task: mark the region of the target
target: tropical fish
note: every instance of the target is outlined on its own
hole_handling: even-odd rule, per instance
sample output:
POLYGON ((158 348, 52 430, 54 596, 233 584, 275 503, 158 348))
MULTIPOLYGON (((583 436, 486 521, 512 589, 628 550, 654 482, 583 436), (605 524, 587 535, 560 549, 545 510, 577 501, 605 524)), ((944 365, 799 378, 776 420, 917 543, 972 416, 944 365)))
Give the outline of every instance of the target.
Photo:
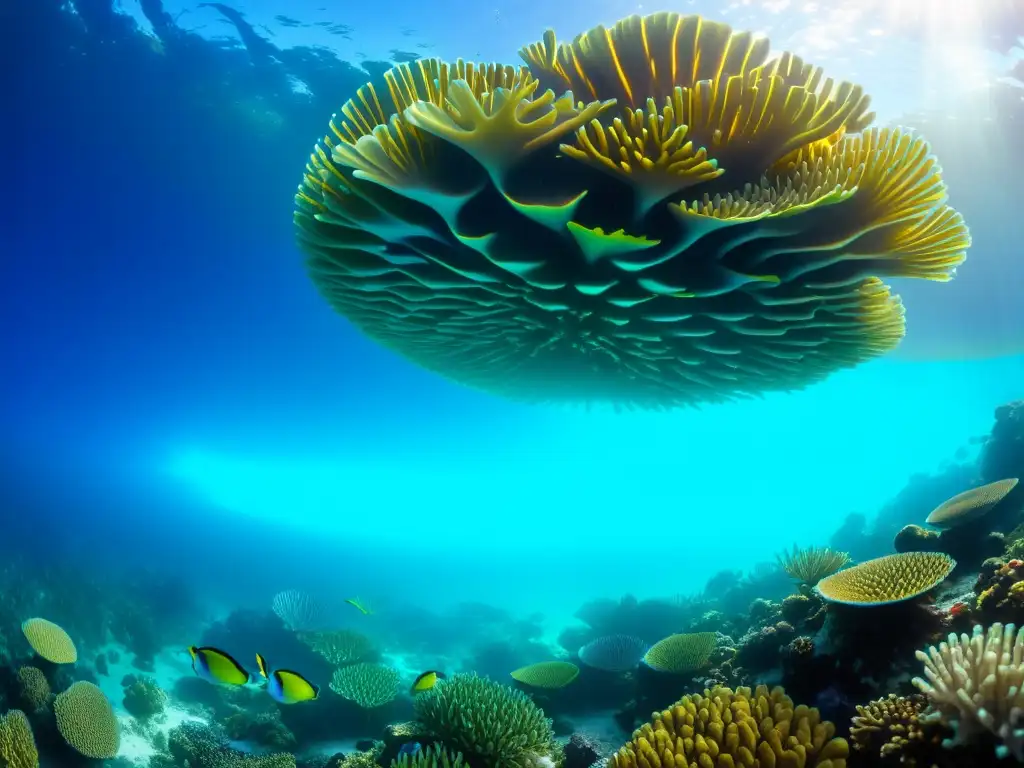
POLYGON ((422 745, 418 742, 407 742, 401 746, 398 755, 400 759, 403 755, 414 756, 422 749, 422 745))
POLYGON ((414 694, 432 689, 439 679, 444 679, 443 673, 432 670, 428 670, 419 675, 412 684, 410 692, 414 694))
POLYGON ((344 602, 351 605, 365 615, 369 615, 373 612, 361 602, 359 598, 352 598, 344 600, 344 602))
POLYGON ((293 671, 282 669, 270 670, 263 656, 257 653, 256 658, 260 675, 267 680, 267 691, 274 700, 284 704, 293 704, 317 699, 319 695, 319 687, 311 683, 301 675, 293 671))
POLYGON ((213 684, 238 686, 247 684, 251 681, 252 677, 248 671, 230 655, 216 648, 189 646, 188 651, 192 659, 192 668, 197 676, 213 684))

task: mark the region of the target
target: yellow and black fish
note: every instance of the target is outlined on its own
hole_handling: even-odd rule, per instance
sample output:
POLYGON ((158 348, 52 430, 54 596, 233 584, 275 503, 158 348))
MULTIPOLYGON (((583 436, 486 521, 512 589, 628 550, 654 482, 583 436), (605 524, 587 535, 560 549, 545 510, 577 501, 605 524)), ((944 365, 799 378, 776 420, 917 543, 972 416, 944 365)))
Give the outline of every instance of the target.
POLYGON ((257 654, 256 658, 260 674, 267 680, 267 691, 274 700, 284 704, 293 704, 317 699, 319 695, 319 687, 311 683, 301 675, 293 671, 282 669, 278 669, 271 671, 262 655, 257 654))
POLYGON ((213 684, 238 686, 248 684, 252 678, 249 672, 244 668, 230 655, 216 648, 190 646, 188 650, 192 659, 192 667, 197 676, 213 684))
POLYGON ((416 678, 411 687, 410 693, 415 694, 430 690, 436 685, 437 681, 445 677, 443 673, 433 670, 429 670, 422 673, 416 678))

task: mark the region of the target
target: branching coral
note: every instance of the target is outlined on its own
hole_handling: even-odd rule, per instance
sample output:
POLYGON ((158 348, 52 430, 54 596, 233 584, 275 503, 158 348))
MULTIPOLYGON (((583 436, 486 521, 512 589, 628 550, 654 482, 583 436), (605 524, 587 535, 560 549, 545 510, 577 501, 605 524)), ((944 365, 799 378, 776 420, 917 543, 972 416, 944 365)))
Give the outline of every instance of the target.
POLYGON ((921 728, 919 718, 927 703, 926 698, 921 694, 905 697, 891 694, 887 697, 873 701, 863 706, 857 706, 858 715, 853 718, 850 733, 855 749, 875 754, 881 757, 900 756, 906 748, 910 739, 921 739, 921 728))
POLYGON ((791 552, 784 552, 777 556, 780 567, 793 578, 802 583, 813 587, 822 579, 833 574, 850 563, 850 557, 848 553, 834 550, 827 547, 810 547, 803 550, 795 546, 791 552))
POLYGON ((398 65, 346 101, 312 153, 296 198, 295 224, 312 278, 331 305, 376 340, 424 366, 473 386, 526 400, 599 400, 655 408, 748 397, 763 391, 798 388, 895 348, 904 334, 904 308, 882 281, 893 276, 947 281, 964 258, 970 238, 960 215, 947 206, 940 169, 924 140, 901 130, 871 129, 868 98, 859 86, 826 79, 821 70, 788 53, 771 58, 767 40, 700 17, 666 12, 630 17, 559 44, 553 31, 520 51, 526 67, 426 59, 398 65))
POLYGON ((1014 626, 995 623, 986 631, 980 626, 975 626, 972 636, 951 634, 946 642, 930 647, 927 652, 917 651, 917 658, 924 663, 924 678, 914 678, 913 682, 928 698, 934 711, 924 717, 924 721, 939 722, 952 728, 955 734, 949 745, 969 745, 986 736, 993 735, 1000 741, 997 751, 997 757, 1012 756, 1019 761, 1024 761, 1024 641, 1024 628, 1016 632, 1014 626))
POLYGON ((124 694, 123 705, 126 711, 138 720, 145 721, 163 711, 167 701, 167 695, 156 683, 152 678, 129 676, 124 682, 124 694))
POLYGON ((558 750, 551 727, 551 722, 531 699, 521 692, 472 674, 458 674, 440 682, 431 690, 418 696, 414 702, 417 717, 436 739, 451 749, 460 751, 474 768, 536 768, 541 759, 551 760, 558 750))
POLYGON ((835 728, 831 722, 821 720, 818 711, 802 705, 796 707, 782 689, 760 686, 752 692, 750 688, 731 689, 720 687, 684 697, 671 708, 656 714, 652 722, 641 727, 633 736, 609 761, 610 768, 688 768, 709 766, 804 766, 820 768, 845 768, 848 751, 846 740, 834 738, 835 728))

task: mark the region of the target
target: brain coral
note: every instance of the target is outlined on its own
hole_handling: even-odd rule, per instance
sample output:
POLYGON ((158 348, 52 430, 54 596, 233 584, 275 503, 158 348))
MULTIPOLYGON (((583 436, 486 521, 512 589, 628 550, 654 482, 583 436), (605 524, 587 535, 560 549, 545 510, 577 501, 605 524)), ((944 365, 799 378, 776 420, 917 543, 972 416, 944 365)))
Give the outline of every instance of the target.
POLYGON ((457 674, 438 683, 433 689, 417 696, 413 702, 417 718, 440 743, 463 754, 467 763, 475 768, 536 768, 544 758, 550 759, 559 752, 551 725, 543 712, 525 693, 472 674, 457 674))
POLYGON ((970 236, 960 215, 944 204, 945 186, 925 140, 899 130, 870 129, 869 99, 858 86, 825 78, 821 70, 788 53, 770 59, 768 40, 700 17, 664 12, 597 27, 560 44, 551 30, 519 53, 527 66, 422 60, 398 65, 343 105, 309 159, 293 216, 312 279, 332 306, 377 341, 432 370, 473 386, 523 400, 604 400, 639 407, 661 408, 797 388, 894 349, 904 334, 904 308, 882 280, 898 276, 947 281, 964 259, 970 236))
POLYGON ((25 714, 18 710, 10 710, 6 715, 0 716, 0 765, 4 768, 39 768, 39 758, 31 726, 25 714))
POLYGON ((78 657, 76 647, 70 636, 57 624, 41 618, 31 618, 22 623, 22 631, 35 653, 50 662, 60 664, 76 663, 78 657))
POLYGON ((670 709, 655 714, 653 721, 634 732, 632 740, 622 747, 608 762, 609 768, 718 768, 782 766, 828 768, 845 768, 848 746, 843 738, 834 738, 835 728, 831 722, 821 720, 817 710, 802 705, 795 707, 782 688, 759 687, 754 691, 742 687, 735 690, 723 687, 685 696, 670 709))
POLYGON ((909 552, 890 555, 864 562, 836 573, 820 581, 814 590, 824 599, 830 602, 861 606, 866 606, 896 603, 917 597, 931 590, 943 581, 952 572, 957 562, 946 554, 931 552, 909 552))
POLYGON ((109 701, 98 686, 85 681, 78 681, 57 696, 54 702, 54 711, 59 732, 66 742, 84 756, 96 759, 106 759, 114 757, 117 753, 120 741, 119 725, 109 701))

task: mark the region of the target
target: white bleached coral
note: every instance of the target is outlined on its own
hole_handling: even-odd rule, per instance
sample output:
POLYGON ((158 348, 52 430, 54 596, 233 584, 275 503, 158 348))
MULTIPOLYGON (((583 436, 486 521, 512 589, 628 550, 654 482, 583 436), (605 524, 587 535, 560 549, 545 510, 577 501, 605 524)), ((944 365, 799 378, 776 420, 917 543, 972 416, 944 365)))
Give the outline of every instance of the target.
POLYGON ((932 711, 922 719, 945 723, 955 731, 955 737, 947 741, 946 746, 970 744, 983 734, 993 734, 1001 742, 996 751, 1000 758, 1011 754, 1018 760, 1024 760, 1024 670, 1024 628, 1015 632, 1015 625, 994 623, 987 631, 976 625, 972 636, 951 634, 947 641, 915 655, 924 663, 924 679, 917 677, 912 681, 929 699, 932 711))

